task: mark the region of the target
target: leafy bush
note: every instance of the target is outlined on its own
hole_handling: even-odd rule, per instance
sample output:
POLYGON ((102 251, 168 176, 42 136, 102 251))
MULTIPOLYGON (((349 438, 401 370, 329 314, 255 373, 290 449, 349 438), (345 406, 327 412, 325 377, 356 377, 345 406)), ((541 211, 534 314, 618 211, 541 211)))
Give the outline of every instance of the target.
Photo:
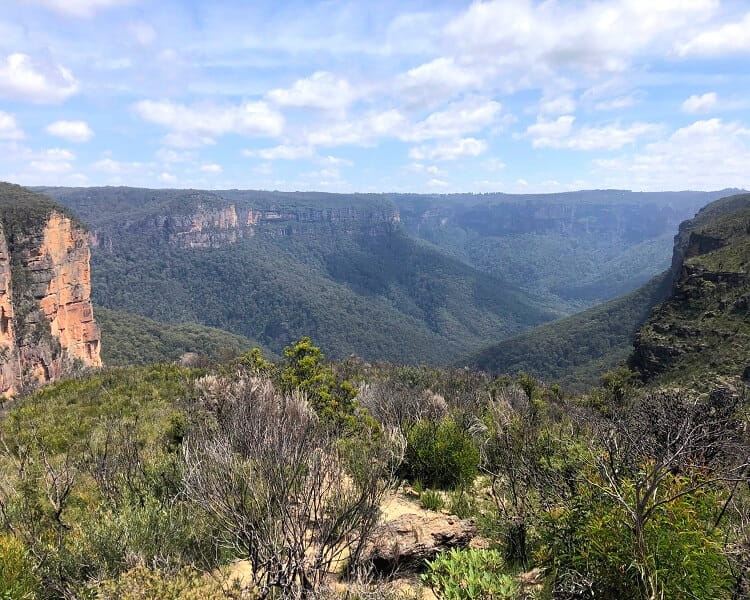
POLYGON ((349 381, 338 381, 332 369, 323 363, 324 357, 320 348, 313 345, 310 337, 303 337, 295 344, 284 349, 285 365, 281 373, 281 387, 286 393, 297 389, 306 393, 308 400, 320 418, 341 427, 355 425, 352 418, 356 408, 355 398, 357 391, 349 381))
POLYGON ((455 549, 438 556, 435 560, 427 562, 428 571, 422 576, 423 583, 429 585, 438 598, 446 600, 460 600, 483 599, 512 600, 517 597, 518 587, 513 577, 503 572, 505 564, 500 552, 495 550, 472 549, 460 550, 455 549))
POLYGON ((437 512, 444 508, 445 502, 442 496, 439 492, 432 490, 427 490, 420 495, 420 503, 423 508, 427 510, 431 510, 437 512))
MULTIPOLYGON (((207 598, 219 598, 232 597, 226 595, 222 587, 216 580, 189 569, 184 569, 175 574, 170 574, 140 565, 123 574, 117 579, 104 582, 97 591, 96 600, 199 600, 207 598)), ((245 597, 238 594, 234 597, 238 598, 245 597)))
MULTIPOLYGON (((677 600, 695 598, 721 599, 730 597, 727 563, 722 553, 722 537, 719 530, 712 530, 712 518, 718 499, 714 493, 698 490, 657 508, 644 530, 644 543, 649 551, 646 565, 640 564, 636 550, 637 542, 622 507, 594 494, 585 494, 571 507, 554 511, 547 515, 547 522, 542 535, 545 544, 538 556, 541 564, 549 568, 555 580, 553 584, 557 592, 586 592, 597 598, 617 598, 621 600, 644 600, 650 597, 642 577, 648 571, 656 574, 660 596, 677 600)), ((670 483, 668 494, 680 493, 691 485, 688 479, 677 476, 670 483)))
POLYGON ((21 543, 11 535, 0 535, 0 600, 22 600, 35 598, 34 591, 38 583, 34 578, 27 552, 21 543))
POLYGON ((450 489, 471 484, 478 474, 479 451, 466 431, 452 419, 448 418, 435 423, 422 421, 416 424, 409 430, 407 437, 407 446, 401 475, 413 481, 418 479, 427 485, 443 489, 450 489))
POLYGON ((455 515, 462 519, 471 517, 477 513, 477 506, 476 499, 469 494, 464 488, 456 488, 450 495, 448 501, 448 511, 453 515, 455 515))

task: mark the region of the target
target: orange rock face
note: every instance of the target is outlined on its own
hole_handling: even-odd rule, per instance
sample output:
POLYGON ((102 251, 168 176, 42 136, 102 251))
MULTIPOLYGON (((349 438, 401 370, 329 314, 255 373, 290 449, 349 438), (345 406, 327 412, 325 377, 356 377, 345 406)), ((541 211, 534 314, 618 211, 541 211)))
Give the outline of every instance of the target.
POLYGON ((81 360, 86 366, 101 366, 100 347, 100 330, 95 321, 91 302, 90 253, 86 234, 78 229, 74 228, 70 219, 54 212, 45 229, 40 254, 52 260, 51 275, 45 294, 39 301, 40 306, 50 324, 52 336, 58 340, 68 358, 81 360))
POLYGON ((0 242, 0 394, 11 396, 23 387, 43 384, 57 380, 76 364, 93 367, 101 366, 100 345, 100 330, 94 318, 91 301, 90 252, 87 233, 65 216, 54 211, 41 229, 30 234, 18 248, 10 251, 2 234, 0 242), (13 290, 11 271, 11 252, 17 252, 16 268, 24 270, 27 290, 13 290), (26 305, 21 317, 17 308, 19 301, 26 305))
POLYGON ((16 344, 14 328, 14 310, 12 300, 12 290, 10 257, 4 233, 0 226, 0 395, 12 395, 16 393, 19 384, 20 370, 19 358, 16 344))

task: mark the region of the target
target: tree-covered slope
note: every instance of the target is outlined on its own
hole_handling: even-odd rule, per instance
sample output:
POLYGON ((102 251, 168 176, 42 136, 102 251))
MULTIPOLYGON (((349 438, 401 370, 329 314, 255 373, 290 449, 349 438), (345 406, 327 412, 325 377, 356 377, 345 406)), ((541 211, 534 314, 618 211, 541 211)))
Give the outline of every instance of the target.
POLYGON ((409 236, 400 225, 397 208, 383 195, 280 194, 233 191, 218 192, 134 190, 127 188, 45 190, 87 218, 94 238, 93 269, 95 300, 99 306, 124 311, 168 323, 201 323, 253 339, 278 352, 293 340, 309 334, 334 358, 355 353, 368 359, 385 359, 410 363, 442 363, 550 319, 555 315, 512 285, 449 256, 432 245, 409 236))
POLYGON ((497 374, 526 372, 549 381, 559 381, 570 387, 583 390, 594 384, 601 374, 625 362, 632 349, 633 337, 638 328, 647 318, 652 308, 668 295, 671 278, 669 272, 665 272, 631 293, 565 318, 542 325, 516 337, 505 340, 470 356, 461 363, 497 374))
POLYGON ((186 353, 196 353, 214 360, 225 359, 233 354, 246 352, 260 345, 246 338, 218 329, 203 326, 195 323, 167 324, 121 311, 97 307, 95 314, 102 331, 102 352, 105 365, 112 366, 144 365, 176 361, 186 353))
POLYGON ((642 285, 668 267, 672 251, 674 232, 679 224, 709 202, 728 194, 728 190, 713 192, 632 192, 620 190, 592 190, 555 194, 520 195, 506 194, 391 195, 399 208, 404 225, 408 231, 483 271, 494 274, 520 287, 535 297, 542 297, 563 315, 626 294, 642 285))
POLYGON ((707 206, 693 219, 682 224, 676 240, 673 265, 674 287, 668 299, 656 307, 636 337, 635 349, 630 362, 647 383, 657 385, 675 383, 700 389, 709 389, 718 384, 740 385, 750 379, 750 195, 744 194, 722 199, 707 206))

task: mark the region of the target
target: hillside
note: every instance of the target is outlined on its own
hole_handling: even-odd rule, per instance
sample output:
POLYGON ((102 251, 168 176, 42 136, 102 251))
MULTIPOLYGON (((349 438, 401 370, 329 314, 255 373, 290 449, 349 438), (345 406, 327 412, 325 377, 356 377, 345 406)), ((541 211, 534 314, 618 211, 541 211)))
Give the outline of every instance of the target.
POLYGON ((291 340, 310 334, 334 358, 354 353, 370 359, 443 364, 552 319, 632 290, 667 266, 670 254, 669 241, 675 225, 717 193, 636 194, 609 190, 537 196, 485 195, 451 195, 286 193, 233 190, 154 190, 130 188, 39 188, 70 208, 90 226, 93 251, 94 298, 98 305, 169 323, 198 323, 254 339, 278 353, 291 340))
POLYGON ((518 286, 532 296, 545 298, 548 304, 562 314, 569 314, 601 302, 629 293, 668 268, 673 246, 673 236, 680 222, 693 216, 697 210, 712 201, 730 194, 731 190, 711 192, 632 192, 620 190, 591 190, 554 194, 510 194, 390 195, 399 209, 404 226, 411 234, 431 242, 446 252, 485 272, 491 273, 518 286))
POLYGON ((383 196, 244 192, 161 191, 119 188, 45 190, 81 215, 90 224, 93 249, 94 298, 99 306, 124 311, 167 323, 198 323, 256 340, 275 352, 304 335, 310 335, 334 358, 355 353, 367 359, 440 363, 484 345, 488 339, 503 338, 550 319, 555 315, 504 280, 478 270, 403 232, 395 206, 383 196))
POLYGON ((694 218, 682 224, 676 239, 673 263, 674 285, 671 296, 655 309, 637 335, 631 364, 647 383, 657 385, 675 382, 700 389, 709 389, 717 384, 737 385, 750 378, 750 259, 750 195, 744 194, 725 198, 706 206, 694 218))
POLYGON ((578 391, 584 391, 596 383, 601 374, 625 362, 632 349, 633 337, 640 326, 648 317, 652 308, 669 295, 671 279, 668 271, 656 277, 636 291, 568 317, 540 326, 516 337, 501 342, 472 355, 459 363, 468 365, 496 374, 525 372, 545 380, 560 382, 578 391))
POLYGON ((197 353, 213 360, 222 360, 239 353, 244 353, 260 345, 248 339, 222 330, 191 323, 179 324, 167 324, 124 312, 97 307, 95 311, 96 318, 101 328, 102 342, 102 359, 107 366, 119 366, 144 365, 177 361, 185 353, 197 353))

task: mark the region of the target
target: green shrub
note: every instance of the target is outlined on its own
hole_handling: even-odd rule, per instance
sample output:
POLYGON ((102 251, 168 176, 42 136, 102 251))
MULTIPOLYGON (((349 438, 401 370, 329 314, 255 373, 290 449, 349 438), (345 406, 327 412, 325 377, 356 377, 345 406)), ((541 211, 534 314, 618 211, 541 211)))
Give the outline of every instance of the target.
POLYGON ((466 431, 453 420, 449 418, 438 422, 419 422, 412 427, 407 436, 407 447, 400 475, 413 481, 418 480, 429 486, 444 489, 450 489, 471 484, 478 474, 479 451, 466 431))
POLYGON ((438 512, 445 506, 445 502, 442 496, 439 492, 432 490, 427 490, 420 495, 420 504, 424 509, 438 512))
POLYGON ((513 577, 503 572, 505 565, 501 552, 494 550, 472 549, 459 550, 455 549, 438 556, 435 560, 427 562, 428 571, 422 576, 423 582, 430 587, 438 598, 446 600, 470 600, 474 599, 513 600, 518 596, 518 587, 513 577))
MULTIPOLYGON (((219 582, 215 579, 187 568, 182 570, 175 574, 168 574, 159 570, 151 569, 141 565, 121 575, 117 579, 104 582, 96 591, 96 600, 201 600, 209 598, 224 598, 228 597, 219 582)), ((249 597, 239 595, 233 596, 239 598, 249 597)))
POLYGON ((26 551, 22 544, 14 537, 10 535, 0 535, 0 600, 29 600, 35 598, 35 589, 38 583, 34 577, 32 568, 26 551))
MULTIPOLYGON (((592 597, 625 600, 646 600, 649 596, 643 578, 645 572, 655 574, 660 597, 678 600, 697 598, 730 598, 728 565, 722 551, 722 535, 720 530, 712 528, 719 497, 713 493, 697 489, 657 508, 645 527, 644 542, 648 551, 647 564, 641 564, 636 551, 636 540, 623 507, 593 493, 583 494, 574 505, 548 514, 542 530, 543 546, 537 557, 542 566, 546 567, 555 580, 552 584, 559 592, 570 585, 578 588, 584 580, 592 597)), ((692 487, 689 479, 678 476, 670 480, 660 494, 672 496, 692 487)))
POLYGON ((448 502, 448 511, 453 515, 455 515, 462 519, 474 516, 477 512, 476 499, 471 496, 464 488, 457 488, 450 494, 448 502))

